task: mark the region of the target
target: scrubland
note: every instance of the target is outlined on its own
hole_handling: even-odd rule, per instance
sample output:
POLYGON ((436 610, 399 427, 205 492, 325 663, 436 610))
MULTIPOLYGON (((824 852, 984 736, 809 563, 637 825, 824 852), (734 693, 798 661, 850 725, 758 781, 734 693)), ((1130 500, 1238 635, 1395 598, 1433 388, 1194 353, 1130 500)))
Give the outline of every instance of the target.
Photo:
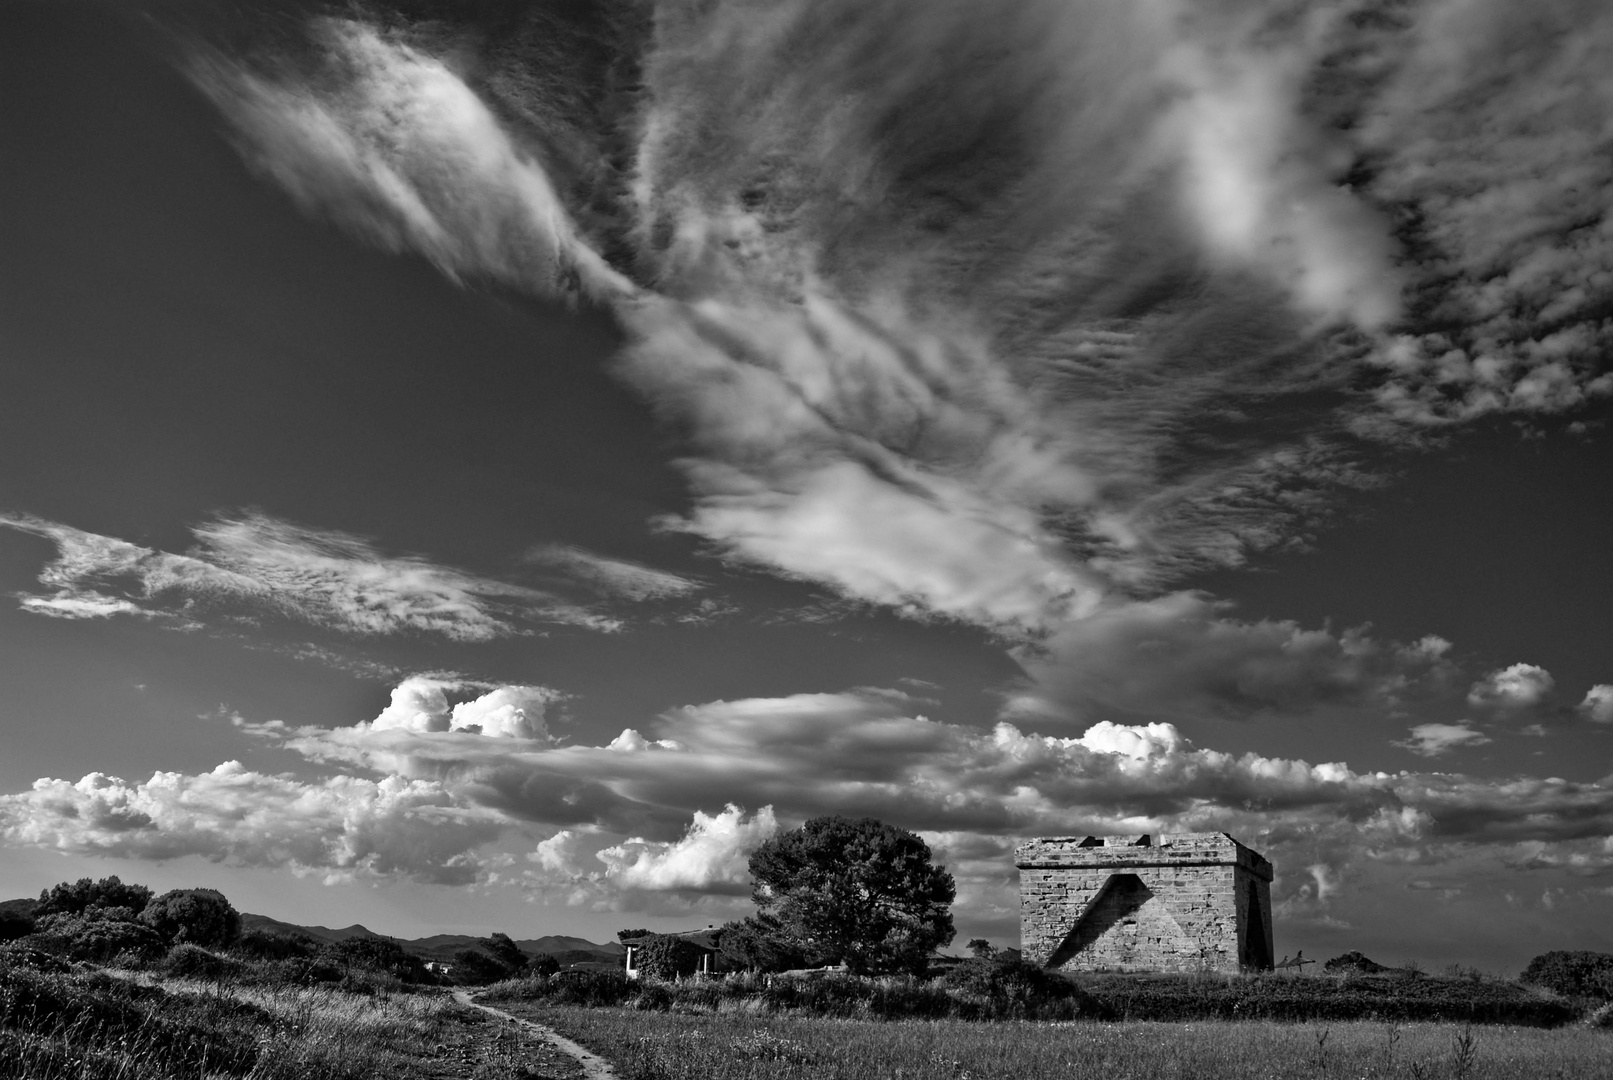
MULTIPOLYGON (((1601 975, 1559 963, 1546 974, 1568 990, 1471 973, 1431 976, 1415 972, 1295 976, 1058 976, 1020 962, 960 964, 938 979, 754 976, 664 982, 627 980, 619 971, 573 971, 505 981, 480 991, 482 999, 519 1016, 550 1025, 616 1064, 623 1080, 1076 1080, 1302 1078, 1445 1080, 1613 1079, 1613 1013, 1601 975)), ((579 1066, 535 1032, 458 1006, 445 986, 416 981, 418 962, 402 963, 396 946, 371 941, 361 947, 329 946, 311 955, 268 956, 264 943, 214 950, 179 944, 160 957, 116 957, 102 964, 50 954, 20 942, 0 947, 0 1080, 317 1080, 578 1079, 579 1066)))
POLYGON ((344 985, 300 985, 267 978, 241 978, 251 972, 237 967, 229 977, 209 980, 171 976, 159 970, 92 969, 0 956, 0 1080, 325 1080, 461 1078, 483 1080, 525 1077, 569 1078, 581 1075, 571 1062, 535 1036, 458 1006, 445 992, 409 992, 377 980, 352 979, 344 985))

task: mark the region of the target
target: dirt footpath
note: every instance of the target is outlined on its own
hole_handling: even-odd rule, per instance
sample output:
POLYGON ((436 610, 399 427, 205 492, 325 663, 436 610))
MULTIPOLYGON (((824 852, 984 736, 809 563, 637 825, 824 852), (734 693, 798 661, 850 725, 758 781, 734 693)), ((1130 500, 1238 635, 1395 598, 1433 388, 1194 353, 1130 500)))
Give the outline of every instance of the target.
POLYGON ((454 990, 454 997, 461 1004, 488 1014, 504 1022, 516 1025, 522 1030, 542 1038, 557 1049, 570 1057, 582 1071, 583 1080, 619 1080, 618 1075, 610 1064, 602 1058, 543 1024, 520 1018, 502 1010, 474 1001, 468 990, 454 990))

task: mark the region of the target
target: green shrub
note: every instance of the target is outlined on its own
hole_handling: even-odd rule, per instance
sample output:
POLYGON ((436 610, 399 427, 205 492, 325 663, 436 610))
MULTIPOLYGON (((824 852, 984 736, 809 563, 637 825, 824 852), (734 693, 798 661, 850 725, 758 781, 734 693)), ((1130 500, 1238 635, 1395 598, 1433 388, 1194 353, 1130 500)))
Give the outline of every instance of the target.
POLYGON ((1590 998, 1597 1000, 1613 1000, 1613 954, 1582 951, 1553 951, 1534 957, 1520 976, 1520 981, 1541 987, 1566 996, 1590 998))
POLYGON ((231 952, 242 958, 254 960, 286 960, 312 957, 319 951, 318 943, 304 935, 277 934, 261 930, 250 930, 240 935, 231 947, 231 952))
POLYGON ((705 951, 684 938, 674 935, 658 935, 652 935, 639 946, 635 959, 637 968, 644 978, 670 980, 680 976, 692 974, 698 970, 705 955, 705 951))
POLYGON ((1070 979, 1018 958, 1000 959, 984 956, 956 965, 943 976, 942 984, 962 995, 980 1000, 990 1015, 1032 1015, 1045 1005, 1057 1002, 1070 1002, 1078 1014, 1084 1002, 1090 1008, 1085 995, 1070 979))
POLYGON ((159 933, 165 942, 172 944, 183 942, 204 946, 223 946, 233 941, 240 933, 240 917, 223 894, 213 889, 194 888, 172 890, 150 901, 140 913, 140 919, 159 933))
POLYGON ((355 972, 388 976, 406 984, 420 984, 434 981, 426 970, 422 960, 406 950, 394 939, 375 937, 355 937, 327 945, 318 956, 326 965, 341 968, 344 976, 355 972))
POLYGON ((163 971, 169 975, 184 978, 219 980, 239 975, 246 966, 238 961, 214 954, 198 946, 182 942, 171 949, 163 962, 163 971))
POLYGON ((529 960, 525 970, 529 976, 548 976, 560 972, 560 962, 551 954, 541 953, 534 956, 529 960))
POLYGON ((494 987, 480 998, 486 1001, 526 1002, 551 1005, 572 1005, 594 1007, 618 1005, 633 997, 642 987, 619 971, 570 970, 549 976, 507 981, 494 987))
POLYGON ((1350 951, 1330 959, 1323 964, 1323 971, 1330 974, 1346 974, 1350 973, 1371 974, 1382 973, 1391 969, 1372 960, 1358 951, 1350 951))
POLYGON ((455 953, 452 960, 452 977, 454 981, 464 985, 485 985, 509 979, 512 973, 507 966, 480 949, 468 948, 455 953))
POLYGON ((165 943, 158 933, 142 922, 129 919, 102 917, 106 911, 91 908, 80 914, 53 914, 37 920, 36 933, 27 940, 41 948, 75 960, 106 962, 119 956, 143 962, 158 957, 165 951, 165 943))
POLYGON ((139 913, 151 900, 153 891, 144 886, 123 883, 114 875, 96 881, 86 877, 71 883, 65 882, 42 891, 32 914, 36 919, 47 915, 64 914, 77 915, 96 908, 124 908, 133 913, 139 913))
POLYGON ((764 913, 724 925, 719 936, 719 950, 732 969, 764 972, 780 972, 806 966, 807 956, 784 932, 777 920, 764 913))
POLYGON ((504 977, 514 977, 519 975, 527 968, 528 958, 506 934, 496 932, 479 942, 480 946, 506 969, 508 974, 504 977))
POLYGON ((669 1011, 672 1007, 675 999, 672 989, 667 984, 657 982, 643 985, 630 1003, 633 1008, 645 1011, 669 1011))

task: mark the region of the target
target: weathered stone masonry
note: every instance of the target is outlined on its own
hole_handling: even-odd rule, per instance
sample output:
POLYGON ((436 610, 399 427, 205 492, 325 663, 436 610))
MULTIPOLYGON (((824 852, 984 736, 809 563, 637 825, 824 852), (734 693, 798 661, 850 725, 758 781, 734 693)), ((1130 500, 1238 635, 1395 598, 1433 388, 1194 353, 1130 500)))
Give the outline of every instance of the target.
POLYGON ((1273 869, 1266 859, 1222 832, 1141 836, 1040 838, 1018 846, 1014 855, 1020 878, 1022 916, 1021 945, 1026 959, 1050 968, 1081 970, 1228 972, 1270 969, 1273 958, 1270 893, 1273 869))

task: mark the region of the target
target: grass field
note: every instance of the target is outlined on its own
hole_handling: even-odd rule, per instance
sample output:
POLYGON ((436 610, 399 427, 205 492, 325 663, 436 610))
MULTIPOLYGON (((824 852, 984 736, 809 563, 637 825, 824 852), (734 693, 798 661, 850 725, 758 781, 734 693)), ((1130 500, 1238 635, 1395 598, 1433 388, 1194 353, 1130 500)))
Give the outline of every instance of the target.
POLYGON ((1613 1076, 1613 1032, 1578 1026, 1551 1029, 1441 1024, 1388 1025, 1383 1023, 1287 1024, 1263 1021, 1172 1023, 974 1023, 948 1020, 883 1022, 740 1014, 684 1015, 611 1008, 545 1007, 504 1004, 510 1012, 549 1024, 614 1062, 625 1080, 1089 1080, 1360 1080, 1397 1077, 1418 1080, 1607 1080, 1613 1076))
POLYGON ((0 1080, 372 1080, 520 1080, 572 1080, 582 1074, 571 1059, 523 1030, 461 1007, 444 993, 367 992, 328 986, 243 985, 163 977, 149 972, 41 971, 0 963, 0 1080))

